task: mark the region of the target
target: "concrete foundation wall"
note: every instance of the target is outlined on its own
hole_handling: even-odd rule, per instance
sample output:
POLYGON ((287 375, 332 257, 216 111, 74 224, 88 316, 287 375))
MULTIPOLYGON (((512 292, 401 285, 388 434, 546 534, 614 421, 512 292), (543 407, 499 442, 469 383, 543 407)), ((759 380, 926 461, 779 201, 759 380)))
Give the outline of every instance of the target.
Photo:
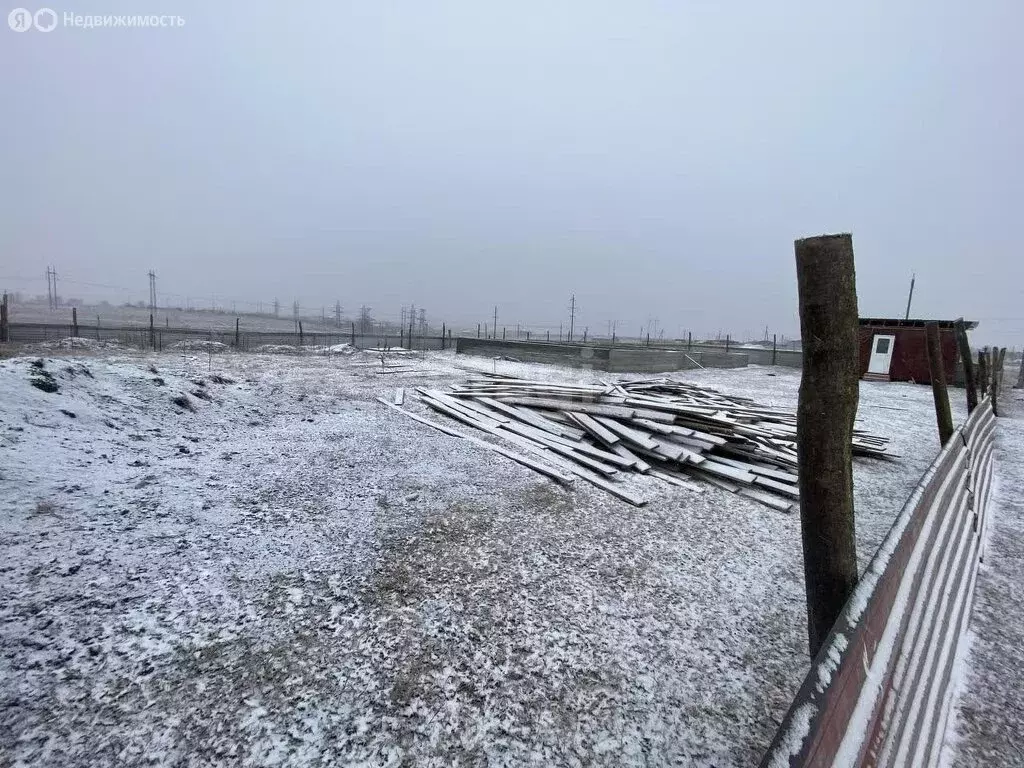
POLYGON ((526 362, 544 363, 572 367, 619 372, 637 371, 657 373, 704 367, 730 368, 747 366, 750 357, 743 352, 728 352, 713 350, 690 351, 652 347, 629 346, 615 347, 561 343, 510 341, 461 337, 455 340, 456 353, 493 357, 507 357, 526 362))

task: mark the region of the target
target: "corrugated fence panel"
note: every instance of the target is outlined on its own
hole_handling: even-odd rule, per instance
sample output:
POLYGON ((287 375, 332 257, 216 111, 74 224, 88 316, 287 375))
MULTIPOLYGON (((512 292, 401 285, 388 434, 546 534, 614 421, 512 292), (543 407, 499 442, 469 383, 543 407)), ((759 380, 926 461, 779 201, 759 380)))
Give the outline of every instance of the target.
POLYGON ((792 766, 937 766, 949 713, 948 687, 957 646, 967 627, 987 520, 986 509, 992 475, 992 458, 995 421, 987 398, 956 432, 918 483, 829 635, 761 764, 765 768, 792 766))

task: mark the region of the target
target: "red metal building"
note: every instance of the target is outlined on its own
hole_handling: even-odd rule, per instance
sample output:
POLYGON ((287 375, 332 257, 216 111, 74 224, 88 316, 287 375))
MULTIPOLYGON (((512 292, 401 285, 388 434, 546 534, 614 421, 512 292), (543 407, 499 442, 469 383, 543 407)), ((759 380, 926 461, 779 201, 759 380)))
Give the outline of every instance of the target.
MULTIPOLYGON (((947 384, 954 382, 959 356, 954 330, 954 321, 930 321, 914 319, 859 318, 860 367, 862 378, 870 380, 897 381, 907 381, 931 384, 925 337, 925 325, 929 322, 938 322, 939 328, 940 344, 947 384)), ((966 329, 974 329, 978 323, 965 320, 966 329)))

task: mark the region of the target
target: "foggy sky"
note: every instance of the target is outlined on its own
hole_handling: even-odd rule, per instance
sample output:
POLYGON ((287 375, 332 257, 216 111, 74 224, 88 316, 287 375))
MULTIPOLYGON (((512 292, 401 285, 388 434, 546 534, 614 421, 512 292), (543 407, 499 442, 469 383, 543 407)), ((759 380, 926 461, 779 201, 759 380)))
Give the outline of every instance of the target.
POLYGON ((68 279, 130 288, 134 293, 65 283, 65 295, 146 299, 148 269, 156 269, 160 294, 270 303, 374 308, 377 317, 397 317, 403 303, 426 307, 431 320, 475 326, 499 308, 499 325, 557 328, 575 292, 582 325, 602 334, 614 319, 621 334, 635 334, 655 316, 670 337, 679 332, 798 335, 793 239, 846 230, 854 233, 860 309, 863 316, 902 316, 911 272, 918 274, 912 316, 980 319, 976 343, 1024 344, 1024 270, 1017 227, 1024 205, 1021 156, 1024 7, 1016 0, 829 3, 796 1, 560 2, 235 2, 100 2, 54 8, 78 14, 152 13, 181 15, 182 28, 0 31, 4 107, 0 124, 0 287, 45 294, 44 268, 51 263, 68 279))

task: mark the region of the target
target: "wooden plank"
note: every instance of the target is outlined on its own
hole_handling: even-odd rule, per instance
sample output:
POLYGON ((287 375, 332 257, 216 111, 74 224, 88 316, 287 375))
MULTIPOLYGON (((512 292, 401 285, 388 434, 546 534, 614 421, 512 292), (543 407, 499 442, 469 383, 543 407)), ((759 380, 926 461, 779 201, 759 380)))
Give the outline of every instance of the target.
POLYGON ((376 398, 379 402, 410 417, 416 421, 458 438, 466 440, 486 449, 493 451, 564 484, 570 484, 574 481, 572 477, 551 466, 514 452, 470 435, 465 434, 413 413, 382 398, 376 398))
POLYGON ((585 464, 605 474, 615 474, 615 468, 606 466, 605 461, 620 467, 627 468, 632 464, 616 454, 612 454, 585 443, 569 441, 519 423, 511 421, 502 425, 503 429, 509 430, 540 443, 561 454, 585 464))
POLYGON ((795 505, 792 503, 755 488, 744 487, 738 488, 737 493, 746 497, 751 498, 776 510, 789 513, 794 511, 795 505))
POLYGON ((401 387, 396 389, 394 400, 394 404, 399 406, 404 404, 405 394, 405 389, 401 387))
POLYGON ((423 398, 428 398, 444 405, 448 408, 480 421, 486 425, 488 429, 492 431, 498 427, 502 423, 486 415, 478 412, 468 407, 462 402, 454 398, 448 396, 441 392, 420 387, 416 387, 417 390, 423 398))
POLYGON ((661 470, 651 470, 650 475, 676 486, 685 488, 692 491, 701 492, 704 490, 698 485, 668 472, 661 470))
POLYGON ((609 446, 616 444, 620 441, 620 437, 602 425, 597 421, 587 414, 575 412, 566 412, 569 417, 585 430, 590 433, 599 440, 609 446))
POLYGON ((638 471, 642 473, 648 473, 651 469, 651 465, 646 462, 620 443, 611 446, 611 450, 624 459, 631 460, 638 471))
POLYGON ((755 476, 754 484, 770 489, 774 491, 791 497, 792 498, 799 499, 799 488, 762 476, 755 476))
POLYGON ((559 424, 532 412, 525 408, 519 408, 489 397, 479 397, 480 402, 515 419, 556 435, 567 437, 571 439, 582 439, 585 433, 581 431, 568 426, 559 424))
POLYGON ((571 405, 565 401, 540 398, 517 397, 504 397, 500 400, 508 404, 563 411, 582 412, 590 415, 621 419, 644 418, 669 423, 673 418, 671 414, 654 411, 647 411, 630 407, 586 402, 571 401, 571 405))
POLYGON ((602 416, 597 416, 597 421, 605 427, 634 445, 652 451, 658 447, 658 443, 654 440, 650 434, 630 427, 625 426, 613 419, 602 416))
POLYGON ((754 484, 756 477, 753 473, 746 471, 710 460, 707 460, 699 466, 700 470, 734 481, 750 485, 754 484))

